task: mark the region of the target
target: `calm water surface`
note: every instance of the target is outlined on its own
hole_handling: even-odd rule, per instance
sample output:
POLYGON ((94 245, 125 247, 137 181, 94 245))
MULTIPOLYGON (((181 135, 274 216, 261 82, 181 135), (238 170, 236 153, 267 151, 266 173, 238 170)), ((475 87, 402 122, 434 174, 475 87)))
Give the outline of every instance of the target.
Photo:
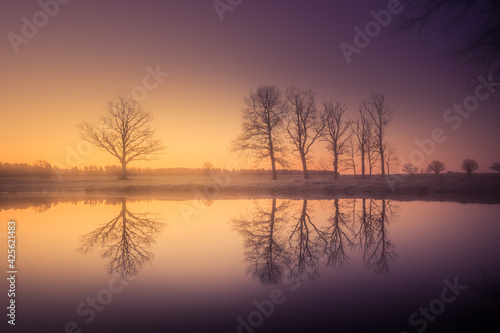
MULTIPOLYGON (((434 202, 402 202, 366 199, 346 200, 222 200, 210 202, 188 201, 156 201, 116 199, 109 201, 76 201, 34 206, 23 209, 0 208, 0 220, 5 222, 12 218, 17 221, 17 314, 15 332, 141 332, 412 332, 485 331, 495 325, 495 315, 499 312, 500 238, 500 206, 434 202)), ((6 252, 6 229, 0 239, 2 251, 6 252)), ((8 290, 4 280, 2 290, 8 290)))

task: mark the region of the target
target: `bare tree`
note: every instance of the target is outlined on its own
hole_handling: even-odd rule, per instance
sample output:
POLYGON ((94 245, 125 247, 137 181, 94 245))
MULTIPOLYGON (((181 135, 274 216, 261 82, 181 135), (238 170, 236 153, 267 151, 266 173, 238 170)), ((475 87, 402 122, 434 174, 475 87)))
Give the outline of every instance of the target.
POLYGON ((384 155, 386 146, 385 143, 386 129, 388 125, 392 120, 392 114, 394 113, 394 109, 388 106, 384 95, 382 94, 372 93, 368 99, 364 99, 361 104, 363 109, 367 112, 371 119, 374 132, 375 146, 378 150, 380 157, 381 172, 382 176, 385 175, 385 168, 386 160, 384 155))
POLYGON ((347 143, 346 146, 347 156, 348 157, 343 160, 343 164, 344 164, 346 170, 352 170, 355 178, 357 177, 356 162, 356 158, 358 150, 353 138, 351 137, 347 143))
POLYGON ((303 170, 304 180, 309 178, 307 167, 307 163, 309 159, 308 155, 311 147, 322 134, 323 129, 325 126, 317 112, 315 101, 315 94, 310 90, 304 91, 294 87, 290 87, 286 92, 287 108, 286 126, 285 126, 288 136, 294 146, 293 151, 298 155, 301 160, 303 170))
POLYGON ((351 125, 351 129, 353 134, 357 141, 358 149, 360 153, 361 165, 361 170, 362 178, 365 178, 365 157, 368 153, 369 147, 370 142, 372 138, 372 127, 370 117, 361 105, 359 109, 359 114, 355 121, 351 125))
POLYGON ((411 163, 407 163, 403 165, 403 171, 407 173, 411 176, 418 172, 418 168, 412 164, 411 163))
POLYGON ((53 171, 52 165, 49 163, 43 160, 36 160, 33 164, 36 170, 36 172, 42 179, 45 178, 49 178, 51 174, 53 171))
POLYGON ((436 161, 436 160, 430 163, 427 168, 428 172, 433 172, 437 175, 435 176, 439 176, 439 173, 445 170, 446 168, 444 163, 440 161, 436 161))
POLYGON ((99 126, 84 122, 78 125, 81 130, 82 139, 89 142, 106 151, 115 157, 120 161, 122 168, 121 179, 127 179, 127 166, 129 162, 140 160, 149 160, 153 158, 164 148, 160 140, 156 136, 150 125, 153 119, 153 117, 151 113, 142 109, 138 102, 131 98, 125 95, 119 95, 115 101, 108 103, 105 116, 101 117, 99 126))
POLYGON ((210 162, 205 162, 201 167, 202 169, 206 175, 210 175, 213 171, 214 167, 212 163, 210 162))
POLYGON ((491 165, 490 169, 494 170, 495 171, 500 172, 500 162, 495 162, 491 165))
POLYGON ((492 78, 498 82, 500 78, 500 45, 499 41, 500 31, 500 7, 497 0, 424 0, 408 2, 405 9, 405 15, 400 16, 396 24, 396 31, 403 32, 416 30, 420 33, 426 25, 434 19, 444 23, 445 30, 449 32, 456 28, 460 29, 461 36, 467 36, 460 46, 452 52, 461 62, 472 67, 475 71, 488 72, 492 73, 492 78))
POLYGON ((316 166, 319 171, 321 171, 322 178, 326 178, 325 177, 328 173, 330 166, 330 164, 327 159, 323 157, 317 161, 316 166))
POLYGON ((394 164, 399 162, 399 157, 397 153, 397 148, 393 145, 386 143, 385 146, 384 151, 385 157, 384 155, 385 160, 385 164, 387 168, 387 175, 391 174, 390 173, 390 166, 394 164))
POLYGON ((376 148, 375 141, 376 140, 372 137, 367 147, 367 155, 369 171, 369 175, 371 176, 373 170, 379 159, 378 158, 378 152, 376 148))
POLYGON ((478 164, 475 160, 471 159, 466 159, 462 162, 461 166, 461 170, 465 171, 469 176, 475 171, 479 168, 478 164))
POLYGON ((244 98, 245 107, 243 110, 242 133, 232 143, 230 149, 233 151, 238 151, 254 159, 258 166, 263 160, 270 159, 272 171, 272 179, 276 181, 277 177, 276 164, 286 167, 287 163, 285 159, 285 149, 280 140, 283 122, 286 114, 281 91, 278 87, 260 85, 256 91, 250 92, 249 96, 244 98))
POLYGON ((338 177, 338 166, 340 157, 347 152, 347 143, 352 134, 348 132, 352 122, 346 118, 345 113, 347 110, 346 104, 339 101, 324 103, 324 112, 322 116, 322 121, 325 125, 323 140, 328 143, 328 149, 332 152, 333 156, 334 176, 336 180, 338 177))

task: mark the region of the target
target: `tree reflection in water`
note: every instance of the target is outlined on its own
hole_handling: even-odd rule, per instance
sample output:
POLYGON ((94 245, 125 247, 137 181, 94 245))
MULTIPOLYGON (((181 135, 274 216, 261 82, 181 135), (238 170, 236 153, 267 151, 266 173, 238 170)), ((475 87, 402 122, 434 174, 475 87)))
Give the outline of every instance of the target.
POLYGON ((286 221, 285 214, 289 203, 285 201, 278 206, 276 199, 272 199, 270 207, 264 207, 256 202, 254 208, 237 218, 231 219, 235 229, 244 239, 245 254, 245 259, 248 264, 247 272, 264 284, 275 284, 283 282, 284 273, 289 264, 289 255, 287 248, 284 228, 286 221))
POLYGON ((108 222, 103 224, 93 231, 83 236, 81 240, 81 247, 77 250, 84 254, 90 252, 95 248, 102 247, 101 257, 109 260, 107 267, 109 273, 116 275, 122 279, 126 279, 136 275, 139 271, 144 263, 152 260, 154 255, 150 250, 151 245, 155 243, 155 239, 157 235, 164 227, 163 223, 151 217, 152 213, 131 213, 127 208, 126 199, 121 199, 121 211, 115 218, 108 222))
POLYGON ((303 200, 301 206, 294 215, 288 213, 294 206, 289 200, 277 205, 277 199, 271 199, 268 208, 256 202, 253 208, 238 218, 232 219, 234 229, 244 238, 245 260, 248 264, 247 272, 264 284, 274 284, 281 283, 285 277, 294 282, 316 278, 319 274, 319 263, 323 257, 326 261, 326 265, 335 268, 342 268, 350 263, 349 253, 350 249, 358 247, 362 249, 364 264, 378 274, 388 272, 391 263, 397 256, 395 247, 389 239, 388 226, 398 207, 388 200, 361 199, 361 207, 356 204, 359 199, 346 200, 334 199, 330 216, 324 221, 314 221, 308 200, 303 200))

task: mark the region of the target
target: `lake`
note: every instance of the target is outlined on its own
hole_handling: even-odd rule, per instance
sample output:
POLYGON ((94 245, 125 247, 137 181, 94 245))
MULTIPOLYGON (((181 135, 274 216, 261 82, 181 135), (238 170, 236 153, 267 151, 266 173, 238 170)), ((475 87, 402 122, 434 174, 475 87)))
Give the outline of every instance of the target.
MULTIPOLYGON (((16 332, 59 332, 275 332, 409 332, 486 331, 498 323, 495 317, 499 310, 500 242, 500 205, 472 204, 371 199, 291 200, 282 199, 190 201, 128 199, 115 197, 104 200, 59 199, 43 202, 21 199, 14 205, 0 201, 0 221, 16 220, 17 230, 16 332)), ((0 232, 2 252, 7 250, 6 228, 0 232)), ((4 279, 3 292, 9 288, 4 279)))

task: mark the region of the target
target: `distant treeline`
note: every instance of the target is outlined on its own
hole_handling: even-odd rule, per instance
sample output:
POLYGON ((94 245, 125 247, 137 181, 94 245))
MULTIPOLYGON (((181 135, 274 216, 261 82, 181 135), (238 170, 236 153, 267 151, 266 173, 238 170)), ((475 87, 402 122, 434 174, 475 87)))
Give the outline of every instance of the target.
MULTIPOLYGON (((4 163, 0 162, 0 177, 11 177, 28 176, 46 178, 63 174, 67 176, 119 176, 122 171, 121 166, 111 165, 102 167, 94 166, 86 166, 82 168, 74 167, 70 169, 60 169, 44 161, 37 161, 33 164, 23 163, 4 163)), ((130 167, 126 172, 131 176, 166 175, 205 175, 216 174, 220 172, 226 172, 237 173, 243 175, 268 175, 272 174, 272 170, 260 169, 248 169, 228 170, 212 167, 208 168, 204 167, 198 168, 182 168, 178 167, 172 168, 144 168, 130 167)), ((303 170, 278 170, 281 175, 290 175, 301 174, 303 170)), ((323 170, 311 170, 312 174, 328 175, 333 173, 333 171, 323 170)))

